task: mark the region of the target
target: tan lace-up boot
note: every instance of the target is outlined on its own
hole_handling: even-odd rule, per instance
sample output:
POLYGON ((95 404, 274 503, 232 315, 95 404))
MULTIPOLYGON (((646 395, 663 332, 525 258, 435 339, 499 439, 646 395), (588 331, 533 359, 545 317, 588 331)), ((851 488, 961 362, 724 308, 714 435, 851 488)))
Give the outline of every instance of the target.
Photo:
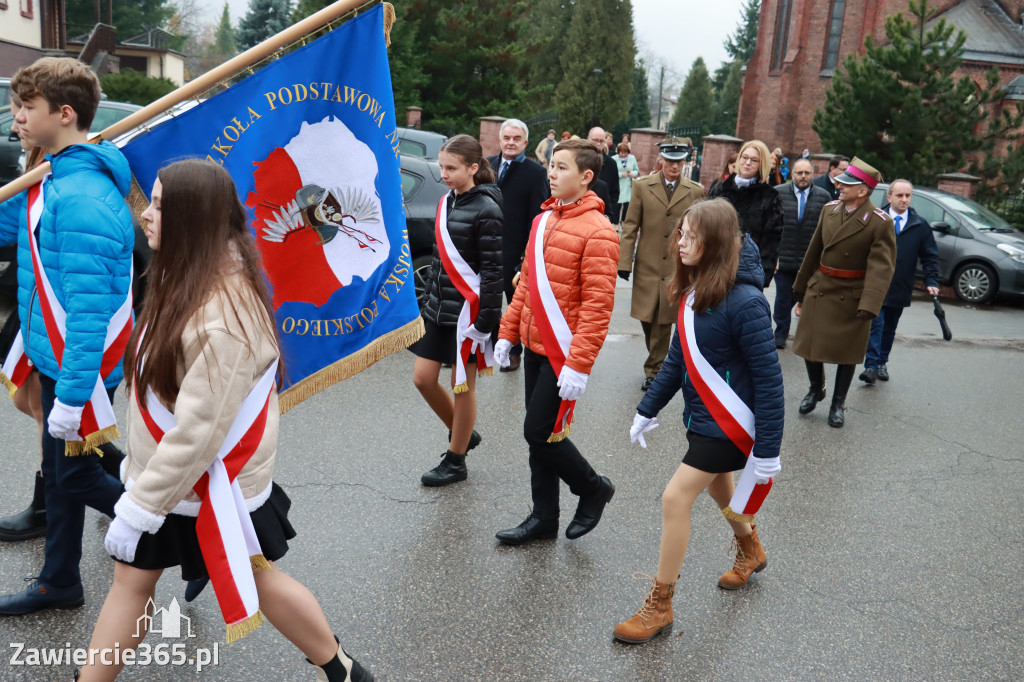
POLYGON ((635 579, 646 579, 651 581, 653 585, 642 606, 633 617, 616 626, 614 630, 614 638, 620 641, 633 644, 646 642, 663 632, 667 633, 671 631, 673 622, 672 601, 675 583, 663 583, 650 576, 642 575, 634 575, 635 579))
POLYGON ((765 551, 759 540, 756 526, 752 525, 752 534, 746 537, 735 536, 734 543, 737 549, 733 569, 722 575, 718 583, 721 588, 728 589, 738 589, 744 586, 752 573, 763 571, 767 564, 767 560, 765 551))

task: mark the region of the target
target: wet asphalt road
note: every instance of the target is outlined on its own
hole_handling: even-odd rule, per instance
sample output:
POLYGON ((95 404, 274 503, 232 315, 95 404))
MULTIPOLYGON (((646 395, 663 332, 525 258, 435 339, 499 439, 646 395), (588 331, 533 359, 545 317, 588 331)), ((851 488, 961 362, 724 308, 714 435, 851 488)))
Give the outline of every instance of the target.
MULTIPOLYGON (((523 373, 503 374, 478 382, 480 447, 469 456, 470 481, 443 489, 423 489, 418 480, 445 449, 445 432, 411 386, 412 356, 403 352, 304 403, 283 418, 276 479, 293 499, 291 520, 300 533, 279 566, 315 591, 344 646, 383 680, 835 680, 1019 680, 1024 651, 1024 616, 1023 449, 1021 431, 1024 372, 1024 312, 1018 304, 974 309, 946 303, 955 341, 942 343, 929 301, 920 296, 905 314, 889 366, 893 380, 869 388, 854 379, 843 430, 826 426, 827 403, 806 418, 795 410, 807 387, 802 361, 787 350, 780 354, 786 382, 787 420, 782 456, 783 470, 757 521, 770 563, 743 591, 718 590, 717 577, 731 566, 728 527, 707 495, 695 504, 691 544, 675 596, 675 631, 641 647, 613 643, 611 628, 639 608, 648 587, 633 572, 655 572, 660 533, 660 493, 683 454, 682 398, 665 408, 647 451, 630 445, 627 432, 638 400, 644 354, 640 325, 628 317, 629 287, 621 282, 611 334, 577 410, 573 439, 600 472, 612 478, 618 491, 598 529, 575 542, 561 538, 515 549, 498 546, 493 532, 519 523, 529 511, 528 469, 522 432, 523 373)), ((233 645, 223 645, 223 626, 211 589, 183 610, 196 637, 185 640, 146 639, 152 645, 184 641, 188 655, 219 642, 219 663, 198 674, 184 666, 149 666, 126 670, 121 679, 186 680, 309 680, 315 673, 294 648, 269 625, 233 645)), ((113 572, 101 543, 108 522, 91 510, 86 519, 83 569, 87 603, 79 610, 0 619, 0 639, 30 647, 86 646, 113 572)), ((28 501, 37 440, 29 421, 0 400, 5 475, 0 480, 0 515, 21 510, 28 501)), ((17 591, 42 563, 43 540, 0 546, 0 589, 17 591)), ((73 668, 11 666, 11 648, 0 666, 0 680, 68 680, 73 668)), ((185 585, 170 571, 158 583, 158 606, 181 597, 185 585)), ((563 489, 563 530, 572 515, 576 499, 563 489)))

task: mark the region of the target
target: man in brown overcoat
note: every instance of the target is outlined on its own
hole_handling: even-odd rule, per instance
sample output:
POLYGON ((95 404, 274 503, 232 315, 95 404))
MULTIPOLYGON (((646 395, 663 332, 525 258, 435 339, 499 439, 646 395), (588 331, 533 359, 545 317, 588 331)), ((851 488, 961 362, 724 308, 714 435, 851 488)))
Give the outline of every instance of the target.
POLYGON ((667 354, 672 334, 672 326, 678 319, 678 305, 669 301, 667 290, 675 271, 678 236, 676 232, 685 210, 705 193, 701 185, 681 177, 683 165, 690 152, 690 145, 678 138, 666 138, 659 147, 662 169, 659 173, 640 178, 634 181, 629 209, 621 226, 619 276, 628 281, 633 273, 631 316, 641 321, 649 356, 644 364, 645 378, 641 387, 644 392, 650 387, 667 354))
POLYGON ((892 279, 895 264, 896 246, 894 226, 887 213, 875 207, 869 199, 871 191, 881 180, 881 173, 855 157, 847 170, 835 179, 840 191, 840 199, 826 204, 821 213, 818 224, 793 285, 794 298, 798 301, 796 313, 800 319, 793 346, 794 352, 805 359, 811 388, 799 406, 799 414, 809 414, 825 396, 824 362, 838 364, 834 394, 828 418, 830 427, 843 427, 845 399, 857 365, 863 362, 870 332, 871 320, 878 315, 892 279))

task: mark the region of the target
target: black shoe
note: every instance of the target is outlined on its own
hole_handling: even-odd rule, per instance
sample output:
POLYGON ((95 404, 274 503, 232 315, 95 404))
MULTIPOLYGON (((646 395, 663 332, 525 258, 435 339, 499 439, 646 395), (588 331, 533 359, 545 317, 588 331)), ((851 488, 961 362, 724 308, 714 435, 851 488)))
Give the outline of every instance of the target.
POLYGON ((199 578, 201 579, 189 580, 187 583, 184 597, 186 602, 192 602, 201 594, 209 582, 209 577, 199 578))
POLYGON ((43 477, 38 472, 35 477, 33 498, 28 508, 19 513, 0 520, 0 541, 13 542, 44 536, 47 529, 47 520, 45 506, 45 485, 43 477))
POLYGON ((799 407, 799 412, 802 416, 808 414, 814 410, 818 402, 822 400, 826 397, 826 390, 824 386, 817 389, 812 386, 807 394, 802 400, 799 407))
POLYGON ((890 379, 886 364, 880 364, 877 370, 877 378, 883 381, 887 381, 890 379))
POLYGON ((512 372, 516 371, 520 368, 521 362, 521 355, 511 355, 509 358, 509 365, 506 367, 500 367, 499 372, 512 372))
POLYGON ((654 379, 653 377, 646 377, 643 382, 641 386, 641 390, 645 392, 650 388, 653 383, 654 379))
POLYGON ((439 465, 422 476, 421 481, 424 486, 433 487, 443 486, 468 479, 468 475, 465 460, 467 455, 457 455, 446 450, 439 465))
POLYGON ((777 349, 785 349, 787 344, 787 337, 783 336, 775 336, 775 344, 777 349))
POLYGON ((842 428, 845 422, 844 401, 838 401, 834 400, 830 408, 827 422, 829 426, 836 428, 842 428))
POLYGON ((603 483, 602 489, 593 495, 580 498, 574 518, 567 528, 565 534, 568 539, 576 539, 588 533, 597 526, 605 507, 611 500, 615 492, 615 487, 606 476, 600 476, 603 483))
POLYGON ((0 596, 0 615, 22 615, 46 609, 72 609, 80 607, 84 604, 83 590, 81 583, 65 588, 59 588, 43 584, 35 578, 26 579, 30 584, 26 589, 18 593, 0 596))
POLYGON ((859 379, 868 385, 873 385, 876 383, 877 371, 873 368, 865 368, 859 376, 859 379))
POLYGON ((539 539, 549 540, 557 538, 558 530, 558 520, 542 520, 531 514, 520 524, 515 528, 499 531, 495 537, 504 544, 511 545, 519 545, 539 539))
MULTIPOLYGON (((467 446, 467 452, 474 449, 482 442, 482 438, 479 433, 473 430, 469 442, 467 446)), ((451 442, 452 433, 450 430, 448 433, 448 441, 451 442)))

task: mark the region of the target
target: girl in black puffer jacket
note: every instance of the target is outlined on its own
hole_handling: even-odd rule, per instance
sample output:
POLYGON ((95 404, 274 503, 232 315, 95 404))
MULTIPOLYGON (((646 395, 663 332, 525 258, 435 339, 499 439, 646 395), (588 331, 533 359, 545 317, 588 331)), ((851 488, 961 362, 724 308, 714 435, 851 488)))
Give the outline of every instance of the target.
POLYGON ((425 336, 410 348, 417 356, 414 368, 414 384, 431 408, 449 429, 449 442, 440 464, 422 476, 422 484, 429 486, 442 486, 467 479, 466 452, 479 444, 481 438, 473 429, 476 416, 475 380, 477 373, 472 365, 478 352, 489 356, 492 349, 491 333, 500 320, 503 290, 502 247, 503 222, 500 191, 494 183, 493 172, 483 155, 479 141, 467 135, 459 135, 446 142, 439 153, 443 181, 452 190, 443 200, 439 209, 433 260, 426 277, 427 302, 421 312, 425 326, 425 336), (452 386, 454 397, 438 382, 442 363, 452 363, 452 386))
POLYGON ((738 215, 741 231, 751 236, 759 250, 764 272, 763 288, 767 288, 772 281, 779 255, 779 246, 783 231, 784 219, 781 198, 769 181, 771 173, 771 158, 766 145, 758 140, 749 140, 741 147, 737 163, 736 172, 723 181, 714 185, 708 193, 708 198, 723 198, 733 205, 738 215))

